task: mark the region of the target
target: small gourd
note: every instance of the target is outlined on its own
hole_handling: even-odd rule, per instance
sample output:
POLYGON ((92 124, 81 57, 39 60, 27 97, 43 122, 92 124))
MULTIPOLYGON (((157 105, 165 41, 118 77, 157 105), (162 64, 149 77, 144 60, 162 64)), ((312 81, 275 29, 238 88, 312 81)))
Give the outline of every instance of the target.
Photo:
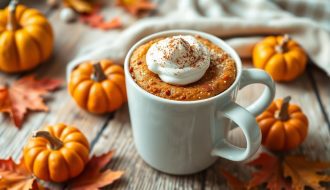
POLYGON ((82 108, 92 113, 102 113, 111 112, 121 107, 127 100, 126 90, 125 83, 124 71, 122 67, 113 63, 111 60, 102 60, 96 63, 88 61, 77 66, 71 73, 68 88, 70 94, 78 105, 82 108))
POLYGON ((275 101, 261 114, 256 118, 262 133, 262 144, 266 147, 271 150, 278 151, 284 151, 293 149, 299 146, 303 142, 307 135, 308 129, 308 120, 305 114, 301 111, 300 107, 294 104, 290 104, 289 102, 291 98, 287 97, 283 99, 279 99, 275 101))
POLYGON ((75 177, 81 173, 89 159, 89 154, 90 150, 89 143, 84 134, 74 127, 63 124, 58 124, 56 125, 47 127, 41 131, 35 132, 32 137, 23 150, 24 162, 28 170, 40 179, 48 181, 59 182, 63 182, 75 177))
POLYGON ((30 70, 49 58, 53 49, 53 33, 52 28, 45 16, 37 10, 28 8, 22 5, 17 5, 17 0, 12 0, 9 6, 5 9, 0 11, 0 71, 11 73, 15 73, 30 70))
POLYGON ((292 81, 304 72, 307 62, 307 56, 305 52, 301 46, 295 41, 291 39, 287 34, 283 36, 271 36, 267 37, 256 45, 253 50, 252 59, 253 57, 253 63, 256 68, 262 69, 269 73, 275 81, 292 81))

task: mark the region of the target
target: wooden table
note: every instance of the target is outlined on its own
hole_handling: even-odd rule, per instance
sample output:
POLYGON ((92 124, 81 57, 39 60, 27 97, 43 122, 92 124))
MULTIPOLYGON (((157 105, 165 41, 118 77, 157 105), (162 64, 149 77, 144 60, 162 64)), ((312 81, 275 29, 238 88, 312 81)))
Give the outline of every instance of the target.
MULTIPOLYGON (((32 132, 48 124, 54 124, 60 122, 75 125, 85 133, 90 141, 93 153, 100 154, 111 149, 116 149, 116 154, 109 167, 115 170, 124 170, 125 174, 122 179, 109 186, 109 189, 220 189, 227 189, 224 179, 219 173, 220 168, 225 168, 244 177, 248 172, 241 164, 221 159, 212 167, 198 174, 189 176, 173 176, 164 174, 151 168, 139 157, 134 146, 127 105, 114 113, 100 116, 90 114, 78 108, 69 95, 65 84, 61 89, 55 92, 47 102, 50 109, 49 113, 39 112, 29 113, 22 128, 18 129, 14 127, 8 116, 0 115, 0 159, 11 157, 19 161, 22 148, 32 132)), ((276 97, 292 96, 294 102, 300 105, 309 118, 310 124, 308 138, 296 152, 304 154, 314 159, 330 161, 330 138, 329 134, 330 122, 330 78, 314 66, 309 65, 306 72, 298 79, 289 83, 277 83, 277 90, 276 97)), ((34 73, 39 77, 53 77, 65 80, 66 65, 81 48, 109 33, 92 29, 78 22, 71 24, 67 24, 59 20, 59 10, 51 9, 45 5, 44 1, 30 0, 23 2, 31 7, 35 7, 44 12, 52 24, 55 32, 55 47, 53 55, 49 60, 32 72, 19 75, 0 74, 0 82, 11 82, 22 76, 34 73)), ((247 105, 256 99, 261 93, 263 87, 259 85, 251 85, 241 91, 238 97, 238 102, 242 105, 247 105)), ((246 60, 245 67, 251 67, 250 60, 246 60)))

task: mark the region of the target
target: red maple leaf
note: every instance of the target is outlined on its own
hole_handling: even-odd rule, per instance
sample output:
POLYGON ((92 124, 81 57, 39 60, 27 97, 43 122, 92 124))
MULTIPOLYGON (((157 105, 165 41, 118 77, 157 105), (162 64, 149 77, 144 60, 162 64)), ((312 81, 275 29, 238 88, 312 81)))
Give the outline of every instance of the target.
POLYGON ((259 157, 247 164, 253 166, 254 166, 260 169, 253 173, 252 174, 252 179, 249 181, 248 186, 250 188, 255 187, 262 184, 267 183, 267 189, 271 190, 275 190, 282 189, 288 190, 292 189, 290 184, 283 176, 283 169, 281 161, 278 158, 265 153, 261 153, 259 157))

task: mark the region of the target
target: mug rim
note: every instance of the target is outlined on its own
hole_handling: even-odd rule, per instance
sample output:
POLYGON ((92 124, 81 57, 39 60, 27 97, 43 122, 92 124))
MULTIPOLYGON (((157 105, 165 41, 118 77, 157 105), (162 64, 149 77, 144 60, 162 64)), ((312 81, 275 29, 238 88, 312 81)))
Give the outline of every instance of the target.
POLYGON ((129 50, 125 58, 124 65, 124 69, 126 80, 126 84, 128 82, 133 83, 132 85, 139 91, 150 98, 157 101, 170 104, 184 105, 191 104, 195 104, 208 103, 214 101, 214 100, 227 95, 231 93, 239 83, 242 73, 242 63, 240 58, 235 50, 220 38, 208 33, 198 31, 194 30, 189 30, 181 29, 179 30, 168 30, 155 33, 147 36, 143 38, 134 44, 129 50), (136 83, 133 79, 129 71, 129 64, 132 53, 140 46, 149 41, 161 37, 173 36, 175 35, 198 35, 210 41, 222 49, 227 53, 234 59, 236 68, 236 76, 235 80, 231 85, 231 86, 224 91, 216 95, 205 99, 197 100, 192 100, 184 101, 167 99, 162 97, 157 96, 145 90, 136 83))

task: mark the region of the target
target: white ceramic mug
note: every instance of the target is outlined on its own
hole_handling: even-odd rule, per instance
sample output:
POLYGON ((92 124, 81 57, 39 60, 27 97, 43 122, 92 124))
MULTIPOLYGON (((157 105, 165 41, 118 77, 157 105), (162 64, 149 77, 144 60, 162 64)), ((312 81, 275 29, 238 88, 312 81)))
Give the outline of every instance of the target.
POLYGON ((256 152, 260 145, 261 141, 261 133, 254 116, 260 113, 270 104, 274 97, 275 91, 275 84, 269 75, 264 71, 257 69, 243 69, 241 61, 239 57, 235 51, 223 41, 217 37, 206 33, 188 30, 172 30, 158 33, 146 37, 135 44, 128 53, 125 60, 125 69, 126 85, 128 96, 128 103, 135 145, 140 156, 150 165, 158 170, 168 173, 181 175, 195 173, 205 169, 216 161, 218 156, 235 161, 241 161, 250 157, 256 152), (226 90, 218 95, 207 99, 192 101, 178 101, 166 99, 156 96, 146 91, 137 85, 132 78, 129 71, 129 61, 134 50, 138 47, 153 39, 161 37, 173 36, 174 35, 198 35, 209 40, 220 47, 229 54, 235 60, 237 71, 237 75, 233 84, 226 90), (248 107, 244 108, 237 104, 235 101, 238 90, 252 83, 261 83, 267 86, 258 100, 248 107), (245 136, 247 144, 247 148, 240 148, 231 144, 225 139, 227 131, 230 126, 230 120, 236 123, 242 130, 245 136))

